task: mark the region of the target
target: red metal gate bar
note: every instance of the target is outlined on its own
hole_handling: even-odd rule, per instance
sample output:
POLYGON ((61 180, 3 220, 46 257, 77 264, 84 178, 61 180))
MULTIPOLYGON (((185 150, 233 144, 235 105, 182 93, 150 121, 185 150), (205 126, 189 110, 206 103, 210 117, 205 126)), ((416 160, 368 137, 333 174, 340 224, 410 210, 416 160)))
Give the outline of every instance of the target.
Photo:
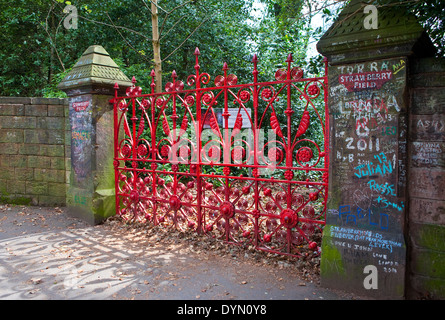
POLYGON ((133 77, 133 86, 127 89, 126 97, 118 97, 116 88, 114 106, 116 213, 126 219, 135 220, 175 227, 181 230, 191 229, 233 243, 251 244, 261 250, 298 256, 319 253, 319 244, 325 220, 328 180, 328 151, 329 145, 327 105, 327 60, 324 77, 303 78, 303 69, 292 66, 292 54, 286 60, 287 68, 276 70, 274 82, 258 82, 257 56, 253 58, 253 84, 239 84, 236 76, 228 73, 228 66, 224 62, 222 75, 215 76, 214 85, 207 87, 211 79, 208 73, 200 73, 199 52, 195 49, 195 73, 187 78, 186 84, 177 79, 176 71, 172 73, 172 81, 167 83, 163 93, 154 93, 155 75, 152 71, 151 93, 144 95, 133 77), (304 180, 296 179, 301 175, 305 176, 304 180), (233 101, 234 108, 229 107, 233 101))

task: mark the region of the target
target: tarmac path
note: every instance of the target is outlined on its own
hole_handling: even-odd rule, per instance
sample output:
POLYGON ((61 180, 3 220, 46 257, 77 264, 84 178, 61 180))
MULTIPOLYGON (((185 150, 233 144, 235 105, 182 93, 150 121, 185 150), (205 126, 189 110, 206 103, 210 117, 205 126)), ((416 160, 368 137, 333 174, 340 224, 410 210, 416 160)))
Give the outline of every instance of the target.
POLYGON ((129 227, 117 220, 96 226, 89 225, 66 214, 66 208, 48 208, 0 205, 0 300, 25 300, 29 299, 48 300, 189 300, 197 301, 210 300, 335 300, 361 299, 353 295, 320 287, 316 276, 302 276, 301 270, 296 270, 295 265, 283 259, 270 264, 265 253, 245 252, 223 243, 199 245, 191 239, 180 239, 177 234, 166 237, 165 232, 159 236, 152 230, 129 227), (220 250, 213 250, 216 245, 220 250))

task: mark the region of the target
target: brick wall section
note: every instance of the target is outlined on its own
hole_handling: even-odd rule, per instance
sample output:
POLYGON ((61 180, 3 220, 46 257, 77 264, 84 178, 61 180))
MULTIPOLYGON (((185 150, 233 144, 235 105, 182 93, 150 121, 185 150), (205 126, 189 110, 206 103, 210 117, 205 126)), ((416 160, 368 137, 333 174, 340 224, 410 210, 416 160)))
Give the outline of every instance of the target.
POLYGON ((50 205, 65 205, 66 200, 67 166, 69 159, 65 156, 70 154, 66 145, 70 143, 69 125, 67 114, 68 108, 67 99, 47 98, 0 97, 0 201, 4 202, 30 204, 43 206, 50 205))
POLYGON ((408 184, 410 197, 408 223, 409 262, 408 285, 407 298, 424 298, 445 299, 445 59, 420 59, 412 62, 410 66, 410 111, 409 168, 408 184))

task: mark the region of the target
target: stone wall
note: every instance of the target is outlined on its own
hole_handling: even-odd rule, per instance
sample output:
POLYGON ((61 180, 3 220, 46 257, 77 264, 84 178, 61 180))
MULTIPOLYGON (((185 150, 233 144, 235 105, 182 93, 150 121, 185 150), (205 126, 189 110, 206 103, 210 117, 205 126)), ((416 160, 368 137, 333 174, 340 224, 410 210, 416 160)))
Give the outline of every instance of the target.
POLYGON ((66 205, 66 186, 70 157, 69 147, 70 139, 68 116, 68 105, 66 99, 49 98, 0 97, 0 202, 46 206, 53 205, 66 205))
POLYGON ((408 228, 409 260, 407 298, 436 298, 445 299, 445 137, 445 59, 438 59, 430 58, 413 60, 410 66, 410 75, 409 79, 410 91, 410 132, 408 149, 409 149, 409 171, 408 183, 410 199, 408 218, 408 228))

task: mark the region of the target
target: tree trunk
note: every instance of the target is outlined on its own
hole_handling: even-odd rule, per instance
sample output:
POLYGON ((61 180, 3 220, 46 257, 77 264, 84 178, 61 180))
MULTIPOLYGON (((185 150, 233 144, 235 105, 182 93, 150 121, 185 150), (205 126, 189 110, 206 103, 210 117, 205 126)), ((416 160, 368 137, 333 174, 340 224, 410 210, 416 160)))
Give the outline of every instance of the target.
POLYGON ((160 50, 159 30, 158 21, 158 11, 157 4, 158 0, 151 0, 152 22, 152 38, 154 57, 154 68, 156 76, 156 83, 155 92, 158 93, 162 92, 162 66, 160 50))

